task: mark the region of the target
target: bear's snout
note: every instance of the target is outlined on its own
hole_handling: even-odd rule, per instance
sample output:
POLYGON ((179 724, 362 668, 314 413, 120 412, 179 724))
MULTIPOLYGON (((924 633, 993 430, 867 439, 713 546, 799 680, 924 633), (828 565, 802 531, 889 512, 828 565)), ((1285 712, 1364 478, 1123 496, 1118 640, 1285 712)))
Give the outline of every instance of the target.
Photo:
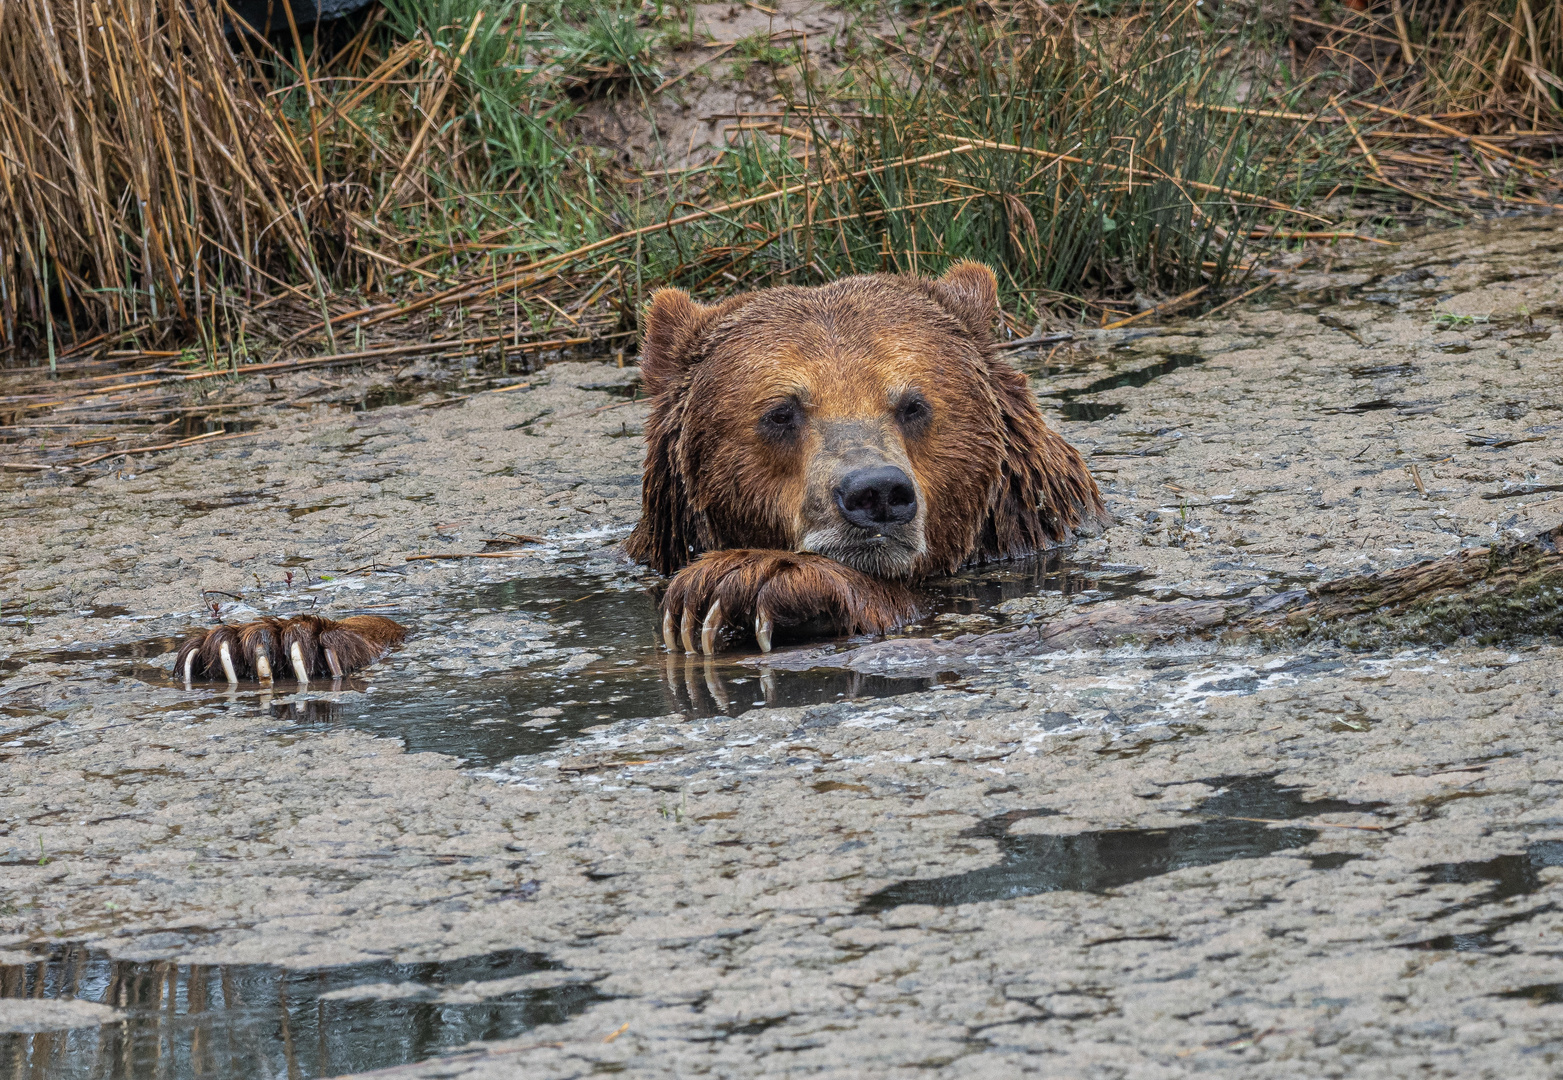
POLYGON ((854 424, 821 425, 820 448, 808 467, 808 488, 799 518, 801 539, 797 550, 823 555, 873 576, 895 578, 911 574, 916 559, 927 549, 924 532, 925 502, 903 450, 888 444, 887 434, 878 425, 854 424))
POLYGON ((915 485, 903 470, 893 465, 857 469, 844 476, 834 493, 836 503, 843 517, 852 524, 865 529, 878 529, 888 525, 901 525, 913 520, 917 513, 917 499, 915 485))

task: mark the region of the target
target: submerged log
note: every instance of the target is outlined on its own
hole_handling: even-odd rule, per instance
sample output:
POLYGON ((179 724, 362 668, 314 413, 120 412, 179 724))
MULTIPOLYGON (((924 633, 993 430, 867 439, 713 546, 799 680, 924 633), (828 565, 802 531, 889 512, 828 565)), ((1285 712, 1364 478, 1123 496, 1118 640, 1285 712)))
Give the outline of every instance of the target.
POLYGON ((1254 599, 1100 603, 1052 620, 1015 629, 943 639, 891 639, 840 652, 829 647, 747 660, 749 664, 794 670, 822 667, 845 668, 867 674, 908 675, 976 668, 1004 658, 1084 648, 1105 648, 1217 637, 1232 640, 1257 639, 1268 644, 1330 639, 1355 650, 1414 644, 1447 644, 1464 638, 1480 644, 1563 633, 1563 528, 1563 524, 1522 540, 1476 549, 1383 572, 1337 579, 1299 590, 1254 599))
POLYGON ((1527 539, 1464 551, 1449 557, 1415 563, 1394 570, 1327 581, 1309 589, 1309 600, 1275 620, 1249 619, 1256 633, 1285 636, 1328 636, 1356 649, 1411 643, 1448 643, 1464 637, 1484 644, 1520 637, 1563 634, 1563 527, 1562 523, 1527 539))

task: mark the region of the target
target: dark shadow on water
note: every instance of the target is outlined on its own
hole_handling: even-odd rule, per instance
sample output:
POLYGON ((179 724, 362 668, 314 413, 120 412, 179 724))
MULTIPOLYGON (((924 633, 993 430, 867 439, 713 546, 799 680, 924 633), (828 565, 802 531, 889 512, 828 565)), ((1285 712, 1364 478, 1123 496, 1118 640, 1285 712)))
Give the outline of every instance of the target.
MULTIPOLYGON (((1497 856, 1491 859, 1435 864, 1419 868, 1426 885, 1491 883, 1489 887, 1470 899, 1444 907, 1423 919, 1429 922, 1536 892, 1543 886, 1541 871, 1546 868, 1563 866, 1563 839, 1533 842, 1522 853, 1497 856)), ((1556 909, 1556 904, 1547 903, 1531 909, 1504 914, 1488 921, 1475 931, 1444 934, 1431 939, 1406 944, 1401 947, 1423 950, 1481 951, 1497 946, 1497 932, 1556 909)))
POLYGON ((1545 868, 1563 866, 1563 840, 1533 842, 1522 853, 1498 856, 1487 860, 1432 864, 1418 869, 1426 884, 1473 884, 1489 881, 1492 886, 1471 900, 1445 908, 1428 918, 1435 919, 1451 914, 1537 891, 1542 884, 1540 873, 1545 868))
POLYGON ((546 753, 588 728, 617 721, 680 713, 687 718, 740 714, 753 707, 801 705, 854 698, 887 697, 929 688, 936 680, 883 678, 838 671, 778 672, 775 686, 765 687, 752 669, 723 664, 709 683, 704 676, 704 662, 695 662, 700 669, 695 681, 675 683, 641 671, 623 669, 590 679, 590 670, 571 676, 542 672, 439 681, 398 690, 381 684, 381 692, 345 701, 317 699, 273 701, 269 706, 272 719, 310 729, 326 730, 345 727, 401 741, 409 753, 430 752, 460 757, 473 766, 493 765, 519 755, 546 753), (542 718, 531 715, 539 708, 557 709, 559 714, 542 718))
POLYGON ((1107 419, 1127 411, 1128 406, 1124 404, 1068 401, 1057 405, 1067 420, 1079 422, 1094 422, 1107 419))
MULTIPOLYGON (((53 663, 111 661, 117 660, 153 661, 178 648, 181 638, 158 636, 124 642, 100 645, 84 645, 79 648, 71 648, 48 650, 28 658, 34 662, 53 663)), ((136 675, 149 675, 151 664, 138 663, 135 667, 136 675)))
POLYGON ((962 570, 951 576, 929 582, 926 589, 934 614, 974 614, 986 612, 1004 601, 1051 592, 1073 600, 1124 599, 1142 592, 1141 583, 1149 577, 1141 567, 1121 565, 1091 565, 1068 558, 1062 551, 1051 551, 1028 559, 991 563, 962 570))
MULTIPOLYGON (((1443 934, 1431 939, 1403 944, 1398 947, 1426 951, 1481 952, 1491 950, 1499 946, 1498 934, 1509 927, 1525 923, 1538 915, 1556 910, 1556 904, 1546 903, 1533 908, 1500 916, 1487 921, 1474 931, 1443 934)), ((1511 943, 1504 949, 1505 953, 1520 951, 1519 946, 1511 943)))
POLYGON ((181 500, 178 505, 193 514, 205 514, 216 510, 251 504, 261 501, 276 498, 273 494, 260 490, 243 492, 231 492, 220 497, 204 500, 181 500))
POLYGON ((1176 370, 1205 363, 1211 357, 1201 353, 1169 353, 1160 362, 1140 368, 1116 372, 1093 381, 1083 387, 1058 392, 1052 396, 1064 401, 1070 401, 1108 390, 1129 387, 1142 387, 1159 378, 1176 370))
POLYGON ((1056 815, 1054 810, 1021 810, 986 820, 961 833, 961 837, 997 840, 1001 861, 982 869, 937 878, 908 880, 883 888, 862 901, 858 913, 880 912, 905 904, 951 905, 1007 899, 1055 891, 1103 893, 1144 879, 1186 868, 1211 865, 1235 859, 1256 858, 1306 846, 1317 838, 1319 830, 1305 826, 1273 827, 1265 822, 1314 817, 1322 813, 1367 812, 1384 804, 1329 800, 1304 801, 1299 789, 1283 787, 1267 776, 1213 778, 1202 782, 1221 788, 1202 802, 1197 810, 1206 820, 1165 829, 1101 830, 1061 835, 1010 835, 1011 826, 1023 818, 1056 815))
POLYGON ((188 438, 221 432, 238 433, 254 430, 259 427, 261 420, 254 418, 244 418, 218 413, 209 414, 201 413, 183 415, 179 420, 179 426, 171 435, 177 438, 188 438))
POLYGON ((538 954, 514 950, 441 962, 407 963, 379 961, 299 971, 264 964, 194 965, 172 960, 142 961, 112 960, 102 950, 63 944, 31 963, 0 966, 0 998, 75 999, 111 1005, 123 1011, 112 1024, 30 1034, 0 1034, 0 1077, 10 1080, 45 1077, 75 1080, 270 1080, 283 1077, 305 1080, 417 1062, 473 1041, 513 1038, 540 1024, 560 1022, 607 998, 589 984, 571 983, 535 989, 503 989, 484 1000, 440 1000, 442 994, 468 983, 494 981, 562 967, 538 954), (394 998, 326 996, 369 984, 403 984, 394 998))
MULTIPOLYGON (((410 404, 434 393, 442 396, 428 402, 427 406, 439 406, 443 400, 457 400, 474 393, 503 389, 542 369, 543 361, 541 355, 523 356, 489 353, 477 362, 460 363, 448 360, 442 364, 436 363, 423 373, 369 386, 357 401, 330 399, 322 403, 349 407, 356 412, 367 412, 386 407, 410 404)), ((641 388, 635 368, 619 369, 604 366, 602 376, 597 383, 579 385, 582 390, 594 390, 633 400, 641 388)), ((587 359, 585 355, 575 354, 570 359, 587 359)))
POLYGON ((1088 402, 1078 400, 1106 391, 1128 387, 1142 387, 1176 370, 1205 363, 1211 357, 1197 353, 1173 353, 1167 355, 1159 362, 1138 368, 1115 372, 1095 380, 1082 387, 1055 391, 1044 391, 1038 394, 1043 404, 1060 409, 1068 419, 1078 421, 1095 421, 1109 418, 1126 410, 1126 404, 1088 402))
POLYGON ((890 696, 928 688, 934 680, 867 677, 844 671, 778 672, 763 678, 730 655, 708 659, 667 653, 652 637, 658 619, 656 601, 646 590, 584 576, 517 579, 481 587, 459 601, 462 607, 515 611, 554 625, 553 646, 586 650, 599 658, 574 669, 563 656, 521 670, 470 677, 443 677, 427 683, 399 684, 395 677, 376 679, 377 692, 362 698, 274 703, 271 712, 276 719, 322 728, 341 725, 402 740, 409 752, 436 752, 460 757, 475 765, 493 764, 523 754, 544 753, 586 728, 623 720, 679 713, 689 717, 736 715, 755 707, 805 705, 851 698, 890 696))
POLYGON ((40 609, 32 605, 23 605, 19 611, 15 604, 7 604, 3 612, 0 612, 0 626, 22 626, 39 619, 64 615, 74 615, 81 618, 107 619, 130 614, 129 609, 118 605, 96 605, 89 608, 72 610, 60 609, 40 609))
POLYGON ((1490 995, 1499 998, 1527 1000, 1536 1005, 1551 1004, 1563 1004, 1563 983, 1551 983, 1549 984, 1537 984, 1490 995))
POLYGON ((78 647, 55 649, 0 658, 0 674, 18 670, 29 663, 47 663, 54 664, 129 661, 120 666, 122 673, 151 683, 168 683, 168 674, 163 657, 179 647, 180 638, 157 636, 132 641, 107 644, 82 644, 78 647))

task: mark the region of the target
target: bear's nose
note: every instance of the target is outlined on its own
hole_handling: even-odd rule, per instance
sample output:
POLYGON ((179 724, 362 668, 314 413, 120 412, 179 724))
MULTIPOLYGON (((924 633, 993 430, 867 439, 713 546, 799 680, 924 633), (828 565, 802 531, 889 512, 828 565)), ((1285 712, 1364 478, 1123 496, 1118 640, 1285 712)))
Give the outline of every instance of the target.
POLYGON ((892 524, 903 524, 913 519, 917 511, 915 488, 911 480, 900 468, 890 465, 855 470, 844 477, 835 492, 836 502, 846 520, 855 525, 870 529, 892 524))

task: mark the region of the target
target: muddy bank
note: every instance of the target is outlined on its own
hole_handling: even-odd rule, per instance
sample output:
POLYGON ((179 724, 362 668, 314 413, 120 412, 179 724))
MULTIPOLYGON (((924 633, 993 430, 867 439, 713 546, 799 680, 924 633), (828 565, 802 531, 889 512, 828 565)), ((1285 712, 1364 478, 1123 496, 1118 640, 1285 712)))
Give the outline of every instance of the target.
MULTIPOLYGON (((456 989, 351 965, 464 963, 523 951, 531 968, 458 983, 498 1026, 441 1028, 391 1062, 358 1049, 294 1062, 315 1076, 451 1057, 397 1076, 768 1074, 888 1075, 913 1066, 950 1076, 1028 1073, 1081 1076, 1547 1075, 1558 1053, 1559 694, 1563 654, 1551 638, 1356 651, 1326 639, 1274 645, 1203 637, 983 657, 914 673, 700 661, 655 650, 645 574, 614 553, 637 512, 643 406, 624 395, 633 373, 607 364, 554 364, 529 388, 429 410, 407 403, 350 413, 320 405, 251 439, 153 457, 104 475, 5 476, 4 565, 0 1019, 0 1067, 18 1070, 105 1038, 100 1001, 10 1004, 79 954, 84 965, 172 963, 178 986, 219 965, 269 985, 305 970, 385 1017, 456 989), (170 685, 164 653, 211 603, 235 619, 251 611, 387 612, 415 628, 407 648, 354 683, 301 694, 170 685)), ((1558 275, 1563 225, 1531 217, 1306 263, 1250 310, 1018 357, 1064 434, 1087 452, 1117 521, 1103 536, 1038 567, 990 567, 951 583, 919 636, 1015 629, 1126 603, 1264 598, 1541 532, 1563 517, 1558 275)))

